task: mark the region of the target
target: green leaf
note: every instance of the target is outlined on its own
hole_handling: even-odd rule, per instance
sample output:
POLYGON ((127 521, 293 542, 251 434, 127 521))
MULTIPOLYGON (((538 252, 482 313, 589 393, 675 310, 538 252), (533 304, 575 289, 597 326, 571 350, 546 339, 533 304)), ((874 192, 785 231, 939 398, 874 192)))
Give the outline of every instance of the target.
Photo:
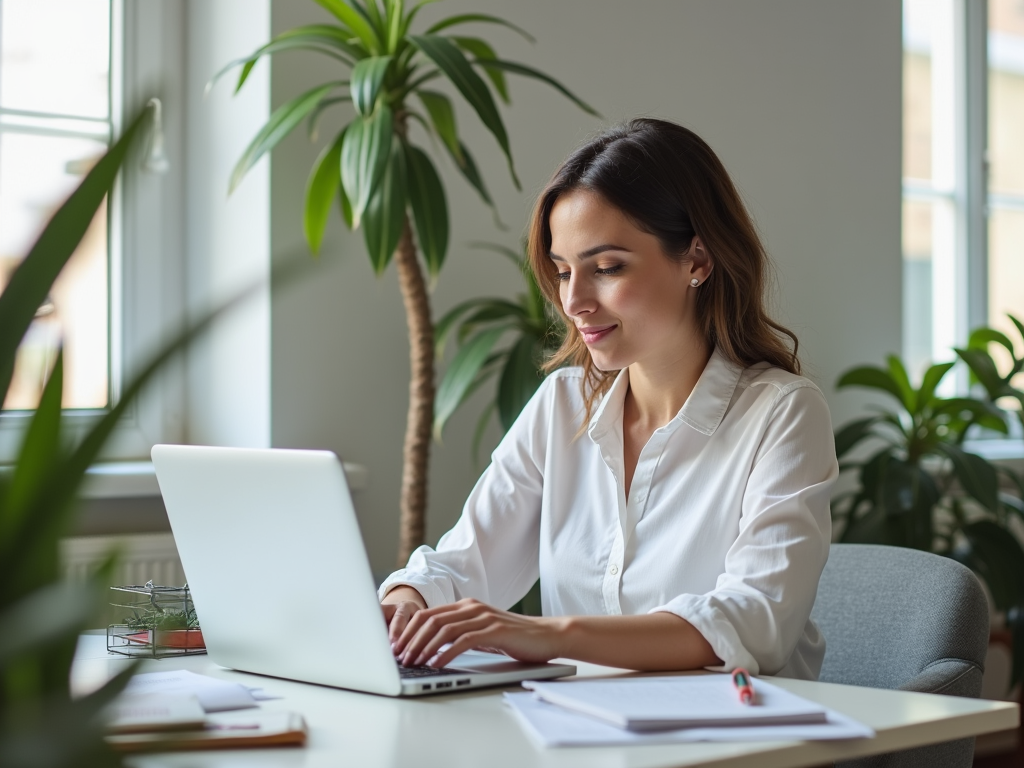
POLYGON ((338 189, 339 197, 339 206, 342 218, 349 230, 354 229, 353 212, 350 201, 343 185, 339 183, 338 189))
POLYGON ((48 378, 38 406, 33 414, 18 454, 12 478, 5 497, 0 497, 0 540, 13 540, 23 521, 23 517, 32 499, 49 480, 55 458, 60 452, 61 409, 64 378, 63 373, 63 350, 59 350, 53 369, 48 378))
POLYGON ((999 373, 993 360, 987 351, 976 349, 966 349, 954 348, 956 353, 968 366, 977 379, 985 389, 991 399, 996 399, 1000 397, 1005 383, 999 373))
POLYGON ((917 392, 915 398, 918 412, 932 405, 935 391, 942 379, 954 366, 955 362, 948 362, 930 366, 923 377, 921 386, 917 392))
POLYGON ((452 154, 452 158, 460 171, 464 177, 477 192, 485 204, 489 206, 493 209, 495 207, 475 162, 467 147, 460 140, 459 145, 461 157, 452 154))
POLYGON ((933 527, 934 509, 942 494, 931 475, 920 467, 890 455, 882 466, 879 488, 878 504, 889 518, 890 536, 895 530, 899 545, 932 552, 934 538, 933 527))
POLYGON ((483 331, 459 349, 446 371, 438 388, 435 404, 434 434, 436 440, 440 440, 444 426, 448 419, 471 392, 471 388, 479 372, 484 365, 494 346, 505 332, 505 328, 498 327, 483 331))
POLYGON ((872 427, 881 420, 876 415, 851 422, 835 433, 835 447, 837 458, 840 458, 864 439, 873 436, 872 427))
POLYGON ((948 415, 964 422, 964 428, 975 421, 985 427, 1005 434, 1008 430, 1001 411, 994 404, 971 398, 951 398, 946 400, 933 401, 933 412, 938 415, 948 415))
POLYGON ((474 13, 469 13, 449 17, 436 23, 427 30, 427 34, 433 34, 456 25, 475 22, 498 24, 515 31, 532 44, 536 40, 523 29, 501 18, 486 14, 474 13))
POLYGON ((352 70, 351 81, 351 92, 353 103, 358 113, 364 116, 370 115, 373 111, 388 69, 392 61, 392 56, 374 56, 359 61, 352 70))
POLYGON ((236 67, 243 66, 235 88, 235 94, 240 91, 256 63, 263 56, 293 50, 303 50, 325 54, 352 67, 365 53, 348 42, 349 36, 342 30, 336 26, 324 24, 302 26, 283 32, 248 56, 237 59, 226 65, 212 77, 206 88, 209 88, 223 76, 236 67))
POLYGON ((475 467, 479 464, 479 453, 482 440, 491 417, 496 409, 495 403, 491 401, 484 408, 479 417, 474 430, 471 447, 471 452, 475 467))
POLYGON ((507 362, 499 380, 497 396, 497 404, 499 419, 505 432, 509 429, 540 385, 542 380, 538 367, 539 362, 535 339, 525 335, 520 337, 510 351, 507 362))
POLYGON ((971 332, 968 343, 968 349, 987 351, 989 343, 997 343, 1007 349, 1012 357, 1014 354, 1014 346, 1012 341, 1004 334, 997 330, 986 327, 980 327, 971 332))
POLYGON ((1024 550, 1011 532, 991 520, 979 520, 961 527, 966 540, 966 546, 954 551, 954 556, 977 573, 986 582, 998 610, 1006 610, 1024 602, 1024 550))
POLYGON ((340 186, 340 161, 342 145, 346 131, 342 130, 333 143, 324 148, 314 165, 307 183, 304 216, 304 230, 306 239, 313 253, 318 253, 329 216, 334 197, 340 186))
POLYGON ((964 451, 950 443, 939 443, 936 448, 952 460, 954 472, 964 491, 990 511, 996 512, 999 506, 998 491, 998 476, 994 466, 981 457, 964 451))
POLYGON ((499 68, 487 66, 486 62, 497 59, 496 51, 485 41, 477 38, 453 37, 452 40, 462 49, 475 57, 492 83, 497 93, 504 103, 510 103, 508 90, 503 71, 499 68))
MULTIPOLYGON (((519 268, 524 270, 525 264, 525 260, 523 255, 502 244, 485 241, 471 241, 468 246, 480 250, 489 251, 505 257, 519 268)), ((533 276, 527 275, 528 282, 533 276)))
POLYGON ((905 368, 901 360, 896 355, 888 355, 887 360, 889 372, 892 379, 896 384, 900 392, 901 401, 908 412, 914 414, 918 412, 916 400, 916 394, 911 385, 905 368))
POLYGON ((364 212, 386 169, 391 148, 393 131, 393 116, 390 108, 383 104, 371 115, 357 117, 348 127, 342 147, 341 160, 341 179, 352 210, 352 227, 358 229, 364 212))
POLYGON ((432 163, 427 155, 417 147, 406 144, 409 201, 413 212, 419 244, 431 276, 437 276, 443 264, 448 243, 448 214, 444 188, 432 163))
POLYGON ((351 96, 341 96, 321 100, 307 118, 307 135, 311 142, 316 142, 318 137, 319 125, 319 121, 324 111, 333 105, 352 101, 351 96))
POLYGON ((1012 313, 1007 313, 1008 319, 1013 323, 1021 337, 1021 340, 1024 341, 1024 324, 1016 317, 1012 313))
POLYGON ((333 15, 357 37, 371 54, 381 54, 382 41, 366 18, 354 8, 342 0, 314 0, 333 15))
POLYGON ((894 381, 890 372, 874 366, 864 366, 852 369, 842 374, 836 385, 838 389, 854 386, 880 390, 891 394, 903 405, 903 392, 899 385, 894 381))
POLYGON ((234 191, 247 173, 266 152, 271 150, 301 122, 338 83, 330 83, 310 90, 287 102, 273 112, 267 122, 260 130, 241 156, 232 173, 228 192, 234 191))
POLYGON ((436 324, 434 330, 436 357, 442 360, 449 332, 455 327, 460 317, 475 309, 488 301, 487 299, 478 298, 465 301, 450 309, 436 324))
POLYGON ((429 114, 434 130, 452 155, 458 165, 464 161, 456 126, 455 115, 450 100, 443 94, 431 91, 419 90, 417 94, 429 114))
POLYGON ((380 184, 370 200, 365 213, 365 242, 376 274, 381 275, 388 265, 400 240, 406 219, 407 184, 404 152, 395 151, 390 154, 387 168, 380 184))
POLYGON ((353 7, 365 17, 371 24, 382 43, 387 40, 387 25, 385 19, 381 14, 377 4, 377 0, 351 0, 353 7))
POLYGON ((601 118, 600 113, 579 98, 558 81, 542 72, 520 63, 496 59, 475 61, 488 70, 494 69, 501 70, 542 81, 561 93, 585 112, 595 117, 601 118))
POLYGON ((518 178, 515 172, 507 133, 493 98, 485 83, 473 69, 457 46, 446 38, 430 34, 409 36, 410 41, 447 76, 474 109, 484 124, 493 135, 506 156, 511 176, 517 189, 521 188, 518 178))
MULTIPOLYGON (((396 52, 402 39, 405 27, 404 16, 404 4, 403 0, 385 0, 386 14, 385 25, 387 29, 387 41, 386 50, 390 53, 396 52)), ((410 15, 417 10, 414 8, 410 15)))
POLYGON ((25 258, 15 269, 0 297, 0 399, 7 393, 13 373, 16 350, 62 268, 77 248, 103 200, 112 187, 129 148, 143 123, 151 118, 148 108, 131 122, 121 137, 88 173, 83 181, 54 214, 25 258))

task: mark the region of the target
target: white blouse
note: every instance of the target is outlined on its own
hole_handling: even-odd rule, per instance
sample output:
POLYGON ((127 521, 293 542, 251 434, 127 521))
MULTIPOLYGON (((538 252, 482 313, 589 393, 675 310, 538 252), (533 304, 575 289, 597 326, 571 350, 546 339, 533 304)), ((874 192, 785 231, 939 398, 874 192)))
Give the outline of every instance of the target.
POLYGON ((575 440, 583 410, 580 368, 559 369, 546 379, 492 455, 492 461, 475 486, 456 525, 440 539, 436 550, 424 545, 412 554, 406 568, 393 573, 380 587, 380 597, 399 584, 413 586, 431 607, 471 597, 505 610, 519 600, 540 576, 543 615, 630 615, 667 611, 688 620, 708 641, 727 670, 743 666, 751 672, 816 680, 826 648, 824 638, 809 617, 828 552, 831 532, 829 501, 838 470, 829 411, 820 390, 810 381, 764 363, 745 368, 733 364, 716 350, 678 415, 654 433, 641 451, 627 499, 624 490, 622 413, 629 372, 623 369, 596 409, 585 434, 575 440))

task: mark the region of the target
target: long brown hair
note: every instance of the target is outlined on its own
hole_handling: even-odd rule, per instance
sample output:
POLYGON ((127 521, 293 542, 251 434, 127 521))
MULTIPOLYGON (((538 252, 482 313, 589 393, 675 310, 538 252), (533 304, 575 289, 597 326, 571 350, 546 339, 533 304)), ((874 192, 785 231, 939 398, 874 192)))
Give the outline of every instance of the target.
POLYGON ((667 258, 683 259, 695 236, 700 236, 714 268, 697 293, 697 320, 707 342, 730 360, 745 367, 762 361, 796 374, 800 373, 795 334, 771 319, 765 308, 765 290, 771 264, 751 219, 727 171, 712 149, 692 131, 665 120, 638 118, 604 132, 572 153, 556 172, 536 202, 528 239, 529 262, 543 293, 560 314, 566 331, 562 345, 545 364, 547 372, 567 364, 584 368, 582 387, 586 408, 584 427, 589 421, 596 398, 607 390, 617 372, 597 370, 573 321, 562 311, 556 269, 549 257, 552 238, 548 219, 558 197, 581 188, 598 194, 629 217, 638 228, 657 237, 667 258))

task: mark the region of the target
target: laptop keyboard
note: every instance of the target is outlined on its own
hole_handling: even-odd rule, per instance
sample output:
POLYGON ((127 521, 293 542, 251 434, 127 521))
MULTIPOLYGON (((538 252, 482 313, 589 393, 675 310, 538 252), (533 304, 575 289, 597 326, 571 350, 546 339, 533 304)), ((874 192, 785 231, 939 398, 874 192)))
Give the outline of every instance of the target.
POLYGON ((399 665, 400 678, 415 678, 439 676, 465 674, 470 674, 469 671, 449 668, 437 668, 426 666, 414 666, 408 667, 399 665))

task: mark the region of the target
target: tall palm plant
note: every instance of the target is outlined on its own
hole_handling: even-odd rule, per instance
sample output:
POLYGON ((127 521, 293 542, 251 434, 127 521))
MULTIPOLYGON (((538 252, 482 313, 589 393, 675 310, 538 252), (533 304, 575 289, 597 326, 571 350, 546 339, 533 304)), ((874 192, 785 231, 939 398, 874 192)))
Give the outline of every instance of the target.
POLYGON ((437 80, 448 81, 474 110, 504 153, 514 185, 519 188, 507 132, 491 91, 508 104, 507 73, 534 78, 554 87, 587 113, 598 114, 553 78, 531 67, 498 58, 491 44, 481 38, 450 35, 447 31, 470 23, 499 24, 532 41, 527 32, 500 18, 476 12, 443 18, 418 35, 410 30, 426 0, 406 9, 403 0, 314 0, 332 15, 335 23, 302 26, 283 33, 224 71, 241 65, 236 91, 242 87, 256 62, 262 57, 293 49, 327 55, 339 64, 339 77, 302 93, 276 109, 238 161, 230 183, 233 189, 257 161, 307 118, 313 135, 323 110, 348 103, 354 109, 350 120, 324 148, 311 170, 306 190, 304 228, 311 250, 318 252, 335 197, 339 197, 342 216, 349 229, 362 228, 370 261, 379 276, 395 258, 408 325, 411 369, 410 396, 404 444, 399 561, 403 565, 411 551, 424 541, 428 460, 435 399, 434 365, 434 332, 424 269, 432 280, 439 274, 447 252, 449 220, 443 184, 429 155, 409 139, 410 121, 416 121, 439 139, 440 146, 487 205, 494 206, 473 157, 459 136, 452 102, 444 93, 426 87, 437 80))

